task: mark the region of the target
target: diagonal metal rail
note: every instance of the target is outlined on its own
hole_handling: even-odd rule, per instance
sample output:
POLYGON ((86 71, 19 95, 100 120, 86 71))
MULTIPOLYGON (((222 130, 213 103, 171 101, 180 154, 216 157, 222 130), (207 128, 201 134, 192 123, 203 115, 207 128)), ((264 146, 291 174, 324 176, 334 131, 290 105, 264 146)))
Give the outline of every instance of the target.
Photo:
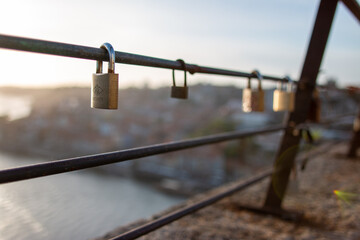
MULTIPOLYGON (((237 192, 245 189, 255 184, 272 175, 275 169, 268 169, 257 175, 249 179, 244 180, 237 184, 230 187, 219 193, 210 196, 202 200, 190 205, 174 211, 142 225, 110 239, 111 240, 132 240, 147 234, 162 227, 183 217, 210 205, 216 202, 237 192)), ((337 141, 324 144, 321 149, 317 149, 311 152, 310 156, 304 156, 296 161, 300 164, 306 164, 309 158, 314 158, 320 155, 325 153, 329 147, 339 143, 338 141, 337 141)))
POLYGON ((212 144, 243 138, 260 134, 264 134, 284 130, 285 126, 278 126, 270 127, 254 130, 237 131, 226 133, 211 135, 204 137, 154 145, 125 150, 93 155, 54 161, 25 166, 16 168, 1 170, 0 173, 0 184, 47 176, 62 173, 100 166, 144 157, 186 149, 192 148, 204 145, 212 144))
MULTIPOLYGON (((296 126, 305 123, 309 112, 314 88, 325 50, 336 9, 339 0, 321 0, 319 6, 315 22, 309 44, 295 96, 295 109, 290 115, 287 122, 287 126, 296 126)), ((274 166, 276 171, 273 175, 268 190, 264 205, 267 209, 280 209, 285 195, 291 170, 292 169, 301 139, 300 134, 294 134, 293 130, 288 128, 285 132, 276 156, 274 166), (294 149, 291 151, 288 149, 294 149), (276 170, 281 169, 281 171, 276 170)))
POLYGON ((348 9, 354 16, 358 21, 359 24, 360 22, 360 7, 357 1, 355 0, 341 0, 348 9))
POLYGON ((163 216, 155 220, 145 224, 113 238, 110 240, 132 240, 144 235, 172 222, 192 213, 201 209, 218 201, 239 191, 243 190, 260 181, 268 177, 272 174, 273 170, 269 169, 260 174, 233 186, 215 195, 206 198, 194 204, 187 206, 163 216))

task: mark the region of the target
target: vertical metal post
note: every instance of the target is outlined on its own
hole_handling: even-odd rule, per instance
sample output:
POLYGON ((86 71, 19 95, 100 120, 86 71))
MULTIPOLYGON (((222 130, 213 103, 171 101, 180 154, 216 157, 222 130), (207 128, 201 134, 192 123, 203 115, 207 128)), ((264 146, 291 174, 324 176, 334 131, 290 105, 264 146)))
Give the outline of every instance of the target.
POLYGON ((308 114, 313 90, 316 85, 316 81, 330 31, 337 5, 338 0, 321 0, 311 37, 296 93, 295 102, 295 110, 290 115, 287 123, 288 127, 285 131, 284 135, 275 160, 275 171, 272 176, 264 205, 264 209, 281 209, 281 205, 285 195, 290 173, 294 163, 295 158, 297 154, 299 144, 301 139, 300 132, 295 129, 297 125, 305 122, 308 114))
POLYGON ((353 134, 352 138, 350 142, 349 151, 348 149, 347 157, 351 158, 355 158, 357 155, 357 149, 359 148, 360 144, 360 108, 359 106, 358 113, 358 114, 354 121, 353 130, 353 134))

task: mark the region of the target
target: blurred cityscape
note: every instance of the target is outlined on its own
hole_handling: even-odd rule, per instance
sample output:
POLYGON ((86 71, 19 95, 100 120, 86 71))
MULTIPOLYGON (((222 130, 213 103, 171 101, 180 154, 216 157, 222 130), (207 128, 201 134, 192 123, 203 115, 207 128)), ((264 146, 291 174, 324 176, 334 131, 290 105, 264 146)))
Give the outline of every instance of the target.
MULTIPOLYGON (((151 89, 147 87, 119 89, 119 110, 102 110, 90 108, 90 88, 29 89, 9 88, 0 88, 0 96, 4 104, 11 98, 10 104, 18 104, 8 108, 18 110, 12 114, 2 109, 0 121, 0 146, 1 150, 24 155, 41 156, 52 160, 120 150, 197 137, 224 132, 250 128, 264 127, 268 125, 275 125, 283 122, 286 113, 272 111, 272 89, 265 91, 265 113, 242 113, 242 90, 233 86, 217 86, 200 84, 190 87, 188 100, 170 99, 170 88, 151 89)), ((144 180, 163 190, 180 194, 191 194, 212 188, 237 178, 271 164, 281 136, 279 132, 184 151, 167 154, 96 168, 100 172, 144 180)), ((334 91, 328 91, 326 95, 321 94, 323 116, 332 116, 353 111, 356 107, 355 102, 344 94, 334 91)), ((321 133, 326 137, 347 138, 341 131, 334 130, 321 133)))

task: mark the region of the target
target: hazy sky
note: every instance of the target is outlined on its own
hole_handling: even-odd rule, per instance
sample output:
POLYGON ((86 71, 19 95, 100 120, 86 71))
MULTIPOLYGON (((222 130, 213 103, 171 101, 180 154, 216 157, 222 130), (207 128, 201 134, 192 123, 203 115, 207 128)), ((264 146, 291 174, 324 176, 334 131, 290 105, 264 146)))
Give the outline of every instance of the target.
MULTIPOLYGON (((53 1, 49 0, 30 0, 8 1, 0 0, 0 33, 94 47, 98 47, 104 42, 110 42, 116 50, 175 60, 182 57, 185 62, 249 72, 255 68, 264 74, 280 76, 288 74, 296 80, 299 76, 319 2, 318 0, 188 0, 179 1, 159 0, 112 0, 105 1, 83 0, 78 1, 72 0, 53 1)), ((0 49, 0 58, 1 70, 0 85, 43 86, 74 85, 90 86, 91 76, 95 69, 95 61, 22 52, 0 49)), ((320 77, 320 82, 329 77, 336 77, 342 85, 360 83, 360 24, 340 2, 322 66, 323 72, 320 77)), ((142 85, 146 82, 152 86, 171 85, 171 70, 116 64, 116 71, 120 76, 120 87, 142 85)), ((235 84, 239 86, 246 85, 242 78, 214 76, 202 74, 189 75, 189 83, 204 82, 218 84, 235 84)), ((182 74, 175 75, 181 82, 182 74)))

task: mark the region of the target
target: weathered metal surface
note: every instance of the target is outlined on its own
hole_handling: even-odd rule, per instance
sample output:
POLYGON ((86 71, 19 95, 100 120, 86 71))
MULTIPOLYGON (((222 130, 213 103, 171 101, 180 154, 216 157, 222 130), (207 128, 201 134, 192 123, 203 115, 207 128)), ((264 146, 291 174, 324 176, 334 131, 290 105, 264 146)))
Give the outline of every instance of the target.
POLYGON ((295 157, 296 157, 301 137, 300 132, 294 129, 296 126, 305 122, 310 105, 311 97, 316 81, 325 49, 337 5, 337 0, 321 0, 315 23, 301 74, 296 93, 295 106, 295 110, 290 115, 288 121, 289 128, 286 129, 281 144, 277 153, 274 166, 276 171, 273 175, 268 190, 265 202, 263 207, 280 209, 284 198, 291 170, 293 166, 295 157))

